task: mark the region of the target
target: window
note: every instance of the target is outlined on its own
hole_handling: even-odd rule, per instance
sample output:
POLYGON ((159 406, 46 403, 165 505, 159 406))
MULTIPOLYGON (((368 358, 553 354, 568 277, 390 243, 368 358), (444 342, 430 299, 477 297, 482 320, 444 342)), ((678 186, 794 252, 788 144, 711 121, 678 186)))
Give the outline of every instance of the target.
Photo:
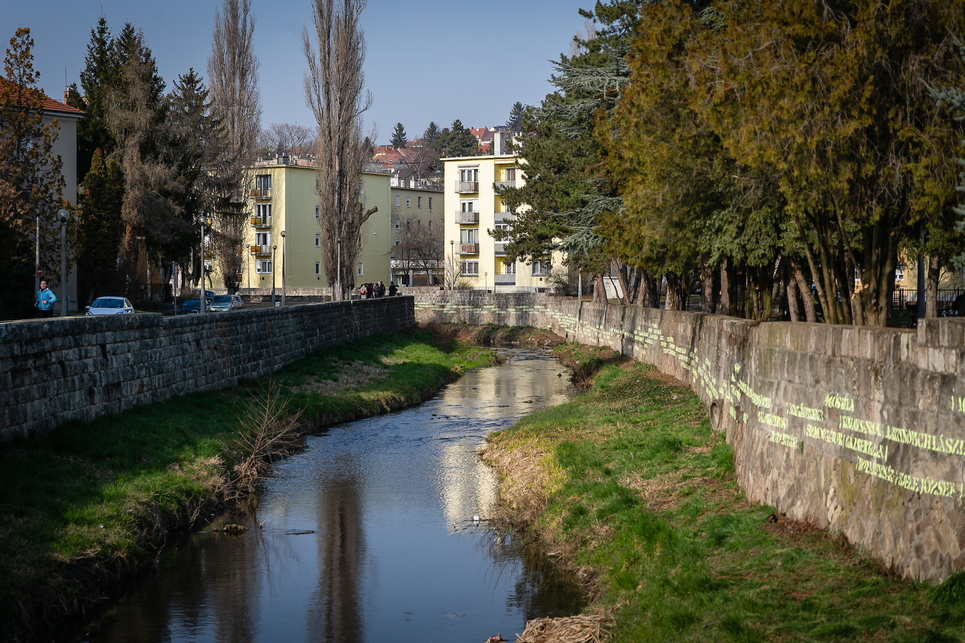
POLYGON ((316 233, 315 236, 315 247, 320 247, 320 233, 316 233))
POLYGON ((406 220, 406 224, 407 230, 410 226, 411 220, 412 219, 408 218, 406 220))
POLYGON ((397 216, 394 220, 395 229, 399 229, 400 227, 400 220, 397 216))
POLYGON ((358 276, 363 276, 364 273, 363 268, 363 262, 361 261, 359 262, 358 263, 358 276))
POLYGON ((422 197, 420 196, 418 197, 417 198, 417 206, 420 210, 422 207, 422 197))
POLYGON ((514 182, 516 179, 516 167, 510 167, 505 169, 504 174, 505 178, 503 179, 507 182, 514 182))
POLYGON ((269 260, 256 260, 256 273, 272 273, 272 262, 269 260))
POLYGON ((256 234, 256 245, 263 246, 271 246, 271 232, 260 232, 256 234))
POLYGON ((532 263, 532 276, 545 276, 549 275, 551 266, 550 262, 539 262, 537 261, 532 263))
POLYGON ((315 208, 315 217, 316 219, 320 219, 320 205, 316 205, 315 208))
POLYGON ((428 228, 431 232, 432 228, 432 220, 429 220, 428 223, 428 228))
POLYGON ((516 274, 516 266, 515 262, 504 261, 502 264, 503 270, 503 274, 516 274))
POLYGON ((255 189, 259 191, 262 196, 266 195, 270 191, 271 185, 271 175, 255 175, 255 189))
POLYGON ((904 266, 897 266, 895 269, 895 281, 898 282, 904 281, 905 276, 904 273, 904 266))
POLYGON ((464 245, 474 244, 478 244, 478 229, 461 229, 460 232, 460 243, 464 245))
POLYGON ((478 276, 478 261, 460 261, 460 276, 478 276))
POLYGON ((461 168, 460 171, 460 182, 478 182, 478 168, 461 168))
POLYGON ((409 196, 407 196, 406 201, 406 207, 409 208, 411 207, 411 197, 409 196))
POLYGON ((321 266, 320 261, 316 261, 315 264, 315 273, 317 276, 321 274, 321 266))
POLYGON ((464 199, 460 201, 461 208, 461 212, 465 213, 474 212, 478 210, 478 199, 464 199))
POLYGON ((421 229, 421 219, 417 219, 417 227, 420 227, 421 229))
POLYGON ((432 209, 432 197, 428 197, 428 207, 431 212, 432 209))
POLYGON ((271 204, 256 204, 256 217, 260 219, 264 223, 270 222, 271 216, 271 204))
POLYGON ((400 197, 401 196, 397 195, 395 197, 395 205, 397 208, 400 204, 400 197))

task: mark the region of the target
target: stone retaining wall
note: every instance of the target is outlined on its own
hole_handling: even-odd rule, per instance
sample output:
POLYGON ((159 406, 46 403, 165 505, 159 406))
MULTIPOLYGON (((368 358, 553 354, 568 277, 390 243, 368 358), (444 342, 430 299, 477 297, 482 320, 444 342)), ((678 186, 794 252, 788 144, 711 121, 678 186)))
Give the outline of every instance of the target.
POLYGON ((725 432, 735 452, 735 465, 740 484, 750 499, 771 505, 789 517, 840 533, 906 578, 940 579, 965 566, 965 319, 923 320, 916 331, 794 323, 760 323, 718 316, 583 302, 543 295, 454 291, 416 294, 416 321, 529 326, 553 330, 568 339, 591 345, 606 345, 688 383, 707 405, 714 428, 725 432))
POLYGON ((216 389, 236 384, 240 378, 255 378, 274 371, 289 362, 321 348, 358 339, 378 332, 400 330, 413 325, 413 300, 409 296, 358 301, 167 317, 151 314, 122 316, 74 317, 0 324, 0 440, 39 435, 68 420, 85 420, 196 391, 216 389))

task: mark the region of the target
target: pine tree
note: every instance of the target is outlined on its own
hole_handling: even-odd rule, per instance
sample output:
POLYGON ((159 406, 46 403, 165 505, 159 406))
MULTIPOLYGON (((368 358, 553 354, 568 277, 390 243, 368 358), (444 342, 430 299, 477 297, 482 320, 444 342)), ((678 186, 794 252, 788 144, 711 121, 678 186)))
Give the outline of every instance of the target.
POLYGON ((455 119, 450 128, 444 129, 433 141, 433 148, 443 157, 477 156, 479 152, 478 142, 469 129, 464 127, 459 119, 455 119))
POLYGON ((84 180, 84 193, 79 235, 80 252, 78 258, 78 266, 82 279, 91 292, 83 300, 90 301, 93 297, 106 293, 105 289, 112 285, 115 280, 123 230, 121 215, 124 191, 123 177, 117 162, 105 160, 98 149, 92 158, 91 167, 84 180))
POLYGON ((405 130, 401 123, 397 123, 393 131, 391 142, 392 146, 397 149, 401 149, 406 148, 407 138, 405 130))
POLYGON ((509 117, 506 123, 507 129, 513 134, 519 134, 522 130, 524 108, 521 102, 516 102, 511 109, 509 117))
POLYGON ((432 148, 435 140, 440 134, 438 127, 434 121, 431 121, 423 133, 423 148, 432 148))

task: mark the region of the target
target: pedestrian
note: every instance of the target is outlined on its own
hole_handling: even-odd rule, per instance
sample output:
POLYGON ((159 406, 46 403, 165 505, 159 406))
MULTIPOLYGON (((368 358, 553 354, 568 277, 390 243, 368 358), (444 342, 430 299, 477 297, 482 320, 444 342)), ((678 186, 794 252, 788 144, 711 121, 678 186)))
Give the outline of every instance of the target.
POLYGON ((53 305, 57 300, 56 296, 47 286, 47 281, 43 279, 40 282, 40 290, 36 291, 35 306, 38 310, 38 316, 42 318, 51 318, 54 312, 53 305))
POLYGON ((389 296, 396 296, 397 292, 397 287, 395 283, 396 282, 390 282, 389 291, 389 296))
POLYGON ((385 297, 385 287, 382 281, 378 281, 376 287, 376 297, 385 297))

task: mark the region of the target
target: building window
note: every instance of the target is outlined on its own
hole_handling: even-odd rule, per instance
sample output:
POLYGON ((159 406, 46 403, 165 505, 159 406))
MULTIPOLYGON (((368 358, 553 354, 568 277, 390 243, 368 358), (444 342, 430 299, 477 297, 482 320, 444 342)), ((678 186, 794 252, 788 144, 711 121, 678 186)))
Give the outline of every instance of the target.
POLYGON ((321 266, 320 261, 316 261, 315 264, 315 273, 317 276, 321 274, 321 266))
POLYGON ((256 216, 264 223, 269 223, 271 219, 271 204, 256 204, 256 216))
POLYGON ((551 262, 543 262, 535 261, 532 265, 532 276, 546 276, 550 274, 551 262))
POLYGON ((431 232, 432 228, 432 220, 429 220, 428 223, 428 228, 431 232))
POLYGON ((422 197, 420 196, 418 197, 417 198, 417 206, 420 210, 422 207, 422 197))
POLYGON ((255 188, 261 196, 267 196, 271 187, 271 175, 255 175, 255 188))
POLYGON ((364 272, 363 267, 363 262, 361 261, 359 262, 358 263, 358 276, 363 276, 364 272))
POLYGON ((478 276, 478 261, 460 261, 460 276, 478 276))
POLYGON ((432 197, 428 197, 428 207, 431 212, 432 209, 432 197))
POLYGON ((316 205, 315 208, 315 217, 316 219, 320 219, 320 205, 316 205))
POLYGON ((256 273, 272 273, 272 262, 269 260, 256 260, 256 273))
POLYGON ((407 196, 406 201, 406 207, 409 208, 411 207, 411 197, 409 196, 407 196))
POLYGON ((478 168, 461 168, 460 171, 460 182, 478 182, 478 168))
POLYGON ((478 236, 479 232, 478 229, 473 229, 464 229, 460 230, 460 243, 464 245, 471 245, 478 244, 479 241, 478 236))
POLYGON ((903 282, 905 277, 904 272, 904 266, 897 266, 895 269, 895 282, 903 282))
POLYGON ((315 247, 320 247, 320 233, 316 233, 315 236, 315 247))
POLYGON ((398 229, 400 228, 400 220, 397 216, 394 220, 395 228, 398 229))
POLYGON ((272 242, 271 241, 271 232, 260 232, 256 234, 256 245, 270 247, 272 242))
POLYGON ((478 199, 462 199, 461 202, 461 212, 465 213, 477 211, 478 207, 478 199))
POLYGON ((400 203, 400 197, 401 196, 397 195, 395 197, 395 206, 398 207, 399 207, 400 203))

